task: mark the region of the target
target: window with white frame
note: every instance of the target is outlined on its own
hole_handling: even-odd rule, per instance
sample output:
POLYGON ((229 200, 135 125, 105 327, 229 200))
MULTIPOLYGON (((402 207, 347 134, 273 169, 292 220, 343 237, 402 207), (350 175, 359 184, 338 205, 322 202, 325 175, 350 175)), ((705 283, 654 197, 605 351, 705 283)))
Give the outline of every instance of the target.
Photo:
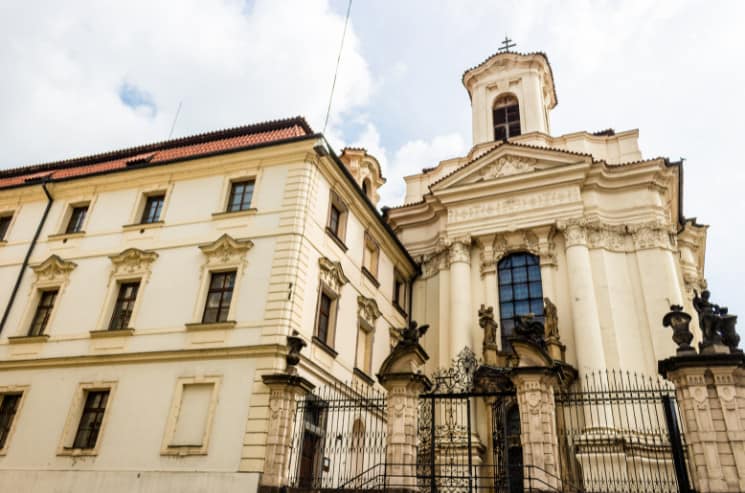
POLYGON ((110 414, 110 409, 116 384, 115 382, 89 382, 80 385, 74 397, 62 435, 60 446, 58 450, 58 455, 96 455, 102 442, 106 423, 110 414))

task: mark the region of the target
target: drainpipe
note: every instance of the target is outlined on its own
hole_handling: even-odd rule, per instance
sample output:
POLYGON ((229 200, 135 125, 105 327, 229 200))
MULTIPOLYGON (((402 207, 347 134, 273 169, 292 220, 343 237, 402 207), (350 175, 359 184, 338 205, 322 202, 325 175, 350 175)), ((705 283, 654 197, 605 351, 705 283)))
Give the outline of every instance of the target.
POLYGON ((47 188, 48 177, 43 177, 41 184, 42 189, 47 199, 47 203, 41 219, 38 225, 31 243, 27 251, 11 294, 0 324, 0 335, 2 332, 13 305, 22 281, 26 269, 41 232, 48 216, 53 200, 47 188))

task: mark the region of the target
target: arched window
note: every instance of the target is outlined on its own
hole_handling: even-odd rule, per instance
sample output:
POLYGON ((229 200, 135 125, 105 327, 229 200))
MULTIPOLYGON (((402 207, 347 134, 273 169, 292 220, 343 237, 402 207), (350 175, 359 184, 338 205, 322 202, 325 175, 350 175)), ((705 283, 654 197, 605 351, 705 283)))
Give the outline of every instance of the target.
POLYGON ((515 96, 508 94, 499 97, 495 102, 493 112, 494 140, 505 140, 509 138, 521 135, 520 117, 518 101, 515 96))
POLYGON ((529 253, 522 252, 509 255, 499 261, 498 269, 501 335, 502 341, 502 349, 509 348, 508 337, 514 334, 515 316, 533 313, 538 321, 543 322, 543 299, 541 281, 540 263, 538 257, 529 253))
POLYGON ((369 178, 368 180, 367 178, 363 180, 362 187, 364 193, 369 199, 371 196, 370 191, 370 187, 371 189, 369 178))

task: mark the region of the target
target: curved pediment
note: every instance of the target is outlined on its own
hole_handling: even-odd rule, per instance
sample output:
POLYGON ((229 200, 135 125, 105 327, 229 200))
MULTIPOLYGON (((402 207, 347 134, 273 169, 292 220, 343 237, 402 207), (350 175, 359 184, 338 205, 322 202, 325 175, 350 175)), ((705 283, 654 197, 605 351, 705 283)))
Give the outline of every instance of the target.
POLYGON ((54 253, 42 263, 32 266, 32 269, 36 275, 38 281, 45 282, 62 282, 68 278, 70 273, 78 266, 73 262, 64 260, 54 253))
POLYGON ((449 175, 432 184, 430 188, 433 192, 465 185, 498 180, 508 177, 556 168, 569 165, 583 163, 592 164, 592 156, 567 151, 539 148, 523 145, 504 143, 496 146, 490 151, 461 167, 449 175))

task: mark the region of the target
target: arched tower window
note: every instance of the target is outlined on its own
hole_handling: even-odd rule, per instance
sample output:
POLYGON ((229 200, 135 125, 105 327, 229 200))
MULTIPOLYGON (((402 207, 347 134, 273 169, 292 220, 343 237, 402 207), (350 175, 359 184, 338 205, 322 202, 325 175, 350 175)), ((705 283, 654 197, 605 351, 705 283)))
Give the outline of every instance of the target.
POLYGON ((508 337, 514 334, 515 316, 533 313, 537 320, 543 323, 543 298, 539 257, 525 252, 509 254, 498 262, 498 274, 502 349, 509 348, 508 337))
POLYGON ((494 139, 498 141, 521 135, 520 118, 518 100, 514 95, 506 94, 496 99, 494 106, 493 113, 494 139))
POLYGON ((371 189, 370 180, 367 178, 365 178, 362 183, 362 188, 364 193, 368 198, 372 198, 371 195, 371 189))

